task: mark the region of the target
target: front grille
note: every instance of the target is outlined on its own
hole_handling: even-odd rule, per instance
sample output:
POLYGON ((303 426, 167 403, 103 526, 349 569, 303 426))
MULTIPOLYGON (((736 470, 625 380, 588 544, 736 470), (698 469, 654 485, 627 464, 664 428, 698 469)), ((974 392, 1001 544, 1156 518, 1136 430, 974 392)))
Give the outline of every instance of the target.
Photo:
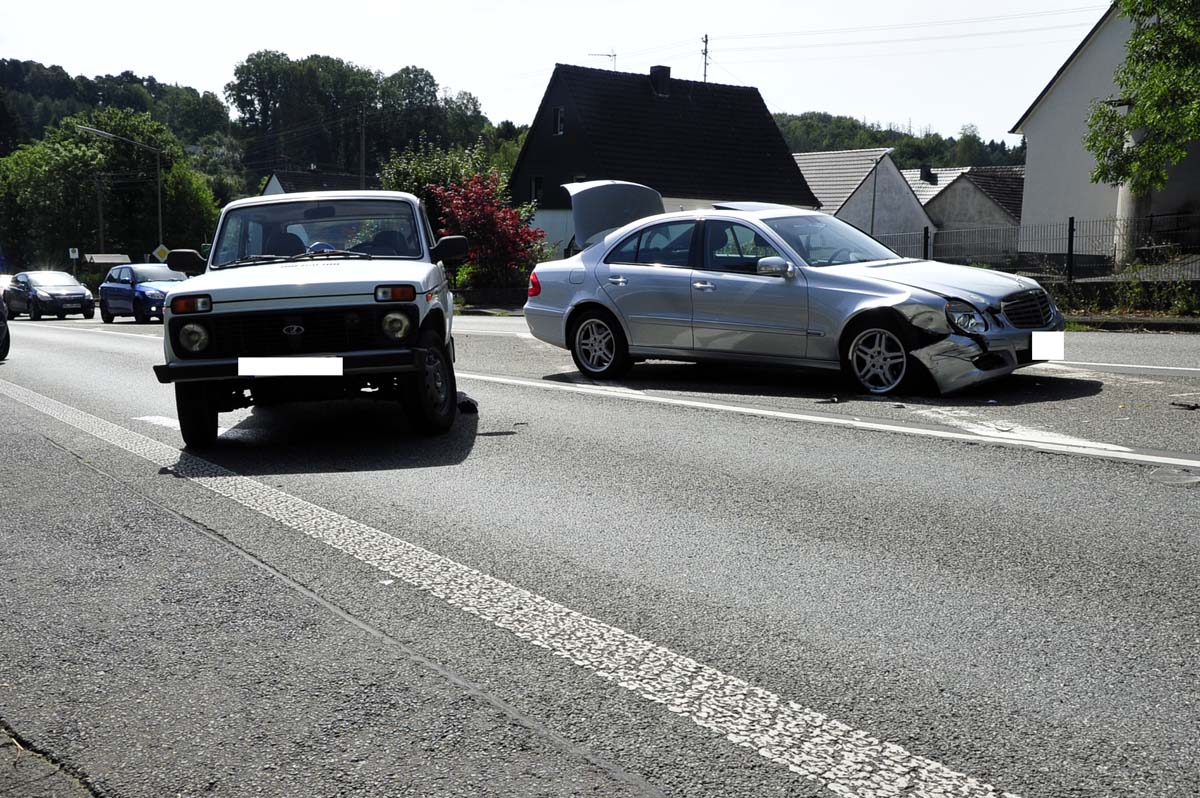
POLYGON ((211 334, 211 344, 199 354, 190 354, 178 346, 173 347, 182 358, 274 357, 296 355, 323 354, 348 351, 390 349, 410 343, 417 330, 417 309, 410 305, 382 305, 378 306, 308 309, 272 312, 252 312, 236 314, 190 315, 173 318, 171 322, 172 339, 177 341, 179 328, 192 321, 203 323, 211 334), (406 339, 399 341, 383 336, 381 325, 382 317, 392 311, 406 312, 411 323, 411 330, 406 339))
POLYGON ((1036 289, 1011 295, 1001 300, 1001 309, 1003 314, 1014 327, 1024 329, 1034 329, 1049 325, 1052 319, 1050 299, 1044 290, 1036 289))

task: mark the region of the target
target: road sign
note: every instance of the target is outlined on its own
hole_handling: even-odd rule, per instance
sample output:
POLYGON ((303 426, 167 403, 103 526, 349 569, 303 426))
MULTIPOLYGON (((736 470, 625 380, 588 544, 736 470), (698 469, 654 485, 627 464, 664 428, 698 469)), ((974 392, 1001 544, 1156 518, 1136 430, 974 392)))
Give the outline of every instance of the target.
POLYGON ((71 247, 73 248, 69 248, 69 258, 72 260, 77 260, 79 257, 79 252, 78 248, 71 247))
POLYGON ((153 251, 152 253, 160 262, 164 262, 170 250, 165 245, 160 243, 153 251))

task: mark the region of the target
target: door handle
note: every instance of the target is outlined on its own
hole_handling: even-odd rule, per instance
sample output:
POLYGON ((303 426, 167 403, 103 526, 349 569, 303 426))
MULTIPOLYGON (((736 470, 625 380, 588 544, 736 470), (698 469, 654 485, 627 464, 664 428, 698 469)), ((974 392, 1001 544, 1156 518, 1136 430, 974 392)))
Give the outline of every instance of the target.
POLYGON ((710 292, 715 291, 715 285, 707 281, 696 281, 692 283, 694 288, 701 291, 710 292))
POLYGON ((610 276, 607 281, 611 284, 619 286, 623 286, 627 284, 627 279, 623 276, 617 275, 619 276, 610 276))

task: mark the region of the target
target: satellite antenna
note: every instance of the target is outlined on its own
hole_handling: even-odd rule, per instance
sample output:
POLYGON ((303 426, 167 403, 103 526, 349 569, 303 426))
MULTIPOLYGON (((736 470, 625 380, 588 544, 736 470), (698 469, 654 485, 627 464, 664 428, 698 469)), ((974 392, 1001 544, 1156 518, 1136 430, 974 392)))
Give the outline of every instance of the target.
POLYGON ((609 53, 589 53, 589 57, 604 57, 610 59, 610 68, 615 71, 617 55, 611 48, 609 53))

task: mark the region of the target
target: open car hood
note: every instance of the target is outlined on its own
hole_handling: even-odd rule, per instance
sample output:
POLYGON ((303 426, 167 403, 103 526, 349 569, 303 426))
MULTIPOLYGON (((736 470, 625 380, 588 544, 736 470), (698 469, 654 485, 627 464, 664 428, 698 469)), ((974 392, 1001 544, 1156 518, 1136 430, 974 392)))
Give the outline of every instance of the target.
POLYGON ((571 198, 576 245, 583 249, 607 233, 630 222, 665 212, 661 195, 653 189, 640 184, 614 180, 598 180, 562 185, 571 198))

